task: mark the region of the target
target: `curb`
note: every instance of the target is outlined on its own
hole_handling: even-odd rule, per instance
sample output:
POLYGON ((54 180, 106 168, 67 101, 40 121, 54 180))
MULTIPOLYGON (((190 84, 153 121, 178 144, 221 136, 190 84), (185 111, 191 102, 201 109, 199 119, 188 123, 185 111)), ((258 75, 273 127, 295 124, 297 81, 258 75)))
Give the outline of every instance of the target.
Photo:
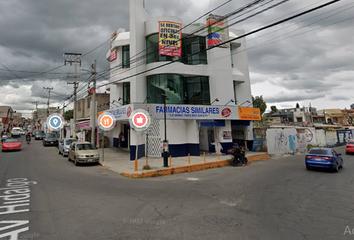
MULTIPOLYGON (((231 164, 230 159, 226 159, 228 160, 219 160, 219 161, 203 163, 190 165, 186 166, 174 167, 166 169, 149 171, 150 172, 141 172, 135 173, 121 172, 120 175, 121 175, 128 178, 141 178, 156 177, 160 176, 177 174, 181 173, 192 172, 201 170, 221 167, 230 166, 231 164)), ((252 156, 248 156, 247 158, 249 163, 259 161, 271 159, 270 158, 268 153, 265 154, 263 154, 252 156)))

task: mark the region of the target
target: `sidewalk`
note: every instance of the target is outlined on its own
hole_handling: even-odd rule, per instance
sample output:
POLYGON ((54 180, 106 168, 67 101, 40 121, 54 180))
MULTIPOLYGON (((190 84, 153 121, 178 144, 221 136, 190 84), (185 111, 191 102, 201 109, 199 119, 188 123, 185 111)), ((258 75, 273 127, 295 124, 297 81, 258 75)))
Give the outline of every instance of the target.
MULTIPOLYGON (((112 147, 104 149, 104 157, 103 159, 102 149, 98 149, 100 156, 100 164, 105 167, 126 177, 132 178, 153 177, 180 173, 212 168, 228 166, 230 165, 230 161, 231 155, 219 155, 219 161, 216 153, 205 153, 205 161, 203 154, 200 156, 191 156, 189 161, 188 156, 184 157, 176 157, 168 160, 168 167, 163 167, 163 157, 152 157, 148 158, 148 164, 152 170, 143 170, 143 168, 146 164, 146 159, 145 157, 138 159, 138 171, 135 171, 135 161, 130 161, 130 155, 129 151, 117 148, 112 147)), ((269 155, 267 153, 257 152, 246 152, 246 156, 249 162, 251 162, 269 159, 269 155)))

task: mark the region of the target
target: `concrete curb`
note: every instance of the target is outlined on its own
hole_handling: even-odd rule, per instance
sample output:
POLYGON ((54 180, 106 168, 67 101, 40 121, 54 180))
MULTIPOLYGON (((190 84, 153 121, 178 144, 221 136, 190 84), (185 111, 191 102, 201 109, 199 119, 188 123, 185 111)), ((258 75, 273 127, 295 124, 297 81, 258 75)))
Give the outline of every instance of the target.
MULTIPOLYGON (((128 178, 141 178, 156 177, 160 176, 176 174, 188 172, 192 172, 201 170, 221 167, 230 166, 231 164, 230 159, 226 159, 228 160, 219 160, 219 161, 203 163, 190 165, 186 166, 174 167, 158 170, 154 170, 146 172, 139 172, 135 173, 121 172, 120 175, 121 175, 128 178)), ((253 162, 270 159, 269 155, 267 152, 266 154, 262 154, 253 156, 247 156, 248 162, 253 162)))

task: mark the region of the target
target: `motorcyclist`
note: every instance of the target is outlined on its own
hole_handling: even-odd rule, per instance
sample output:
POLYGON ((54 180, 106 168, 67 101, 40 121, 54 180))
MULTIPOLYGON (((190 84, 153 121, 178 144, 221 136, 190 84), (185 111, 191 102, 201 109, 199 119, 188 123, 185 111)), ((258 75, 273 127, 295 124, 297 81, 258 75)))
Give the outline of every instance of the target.
POLYGON ((4 132, 2 133, 1 142, 3 142, 7 139, 7 135, 6 132, 4 132))
POLYGON ((26 140, 28 144, 29 144, 31 140, 31 136, 30 132, 27 132, 26 136, 26 140))
POLYGON ((238 144, 239 143, 235 143, 233 147, 233 155, 235 158, 235 160, 238 159, 242 162, 244 168, 246 166, 244 160, 244 156, 243 158, 242 152, 238 144))

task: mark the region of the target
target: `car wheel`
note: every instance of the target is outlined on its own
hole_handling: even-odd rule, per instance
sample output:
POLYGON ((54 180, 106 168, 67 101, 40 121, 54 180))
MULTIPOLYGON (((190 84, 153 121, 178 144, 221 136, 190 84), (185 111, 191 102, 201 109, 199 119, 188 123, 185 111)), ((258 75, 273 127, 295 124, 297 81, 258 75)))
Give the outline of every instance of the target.
POLYGON ((306 165, 306 169, 310 171, 311 169, 311 167, 307 166, 306 165))
POLYGON ((75 156, 74 162, 75 166, 78 166, 79 164, 77 161, 76 157, 75 156))

